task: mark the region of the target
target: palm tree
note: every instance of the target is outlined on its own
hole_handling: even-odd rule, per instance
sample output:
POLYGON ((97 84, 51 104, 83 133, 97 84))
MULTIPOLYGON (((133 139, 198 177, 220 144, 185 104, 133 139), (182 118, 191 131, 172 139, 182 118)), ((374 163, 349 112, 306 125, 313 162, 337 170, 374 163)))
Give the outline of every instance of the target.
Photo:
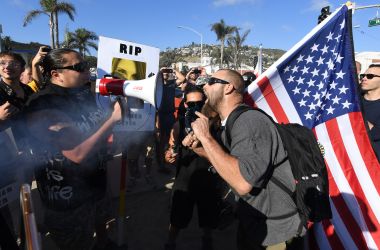
POLYGON ((86 30, 85 28, 81 28, 77 29, 73 32, 66 32, 69 34, 65 37, 67 38, 68 46, 74 49, 78 49, 80 54, 84 57, 85 57, 86 53, 90 54, 89 47, 93 48, 97 51, 97 45, 92 41, 96 41, 98 40, 98 36, 94 32, 86 30))
POLYGON ((75 8, 71 3, 63 2, 58 2, 58 0, 40 0, 41 9, 33 10, 27 13, 26 17, 25 17, 23 26, 25 27, 28 24, 35 18, 41 14, 46 14, 49 18, 49 22, 51 42, 51 48, 59 48, 59 39, 58 18, 58 14, 62 13, 67 14, 72 21, 74 20, 75 8))
POLYGON ((228 37, 227 43, 231 48, 232 46, 233 54, 233 61, 235 69, 239 68, 240 65, 241 67, 241 60, 240 56, 242 49, 243 44, 245 41, 247 37, 250 32, 250 29, 246 30, 243 34, 244 35, 240 35, 239 29, 236 29, 235 31, 235 35, 233 36, 228 37))
POLYGON ((220 22, 219 22, 212 24, 211 28, 212 29, 210 30, 215 32, 217 36, 217 40, 219 40, 221 44, 221 50, 220 67, 222 67, 223 63, 223 54, 225 41, 226 37, 234 32, 237 28, 238 27, 226 25, 223 19, 221 19, 220 22))

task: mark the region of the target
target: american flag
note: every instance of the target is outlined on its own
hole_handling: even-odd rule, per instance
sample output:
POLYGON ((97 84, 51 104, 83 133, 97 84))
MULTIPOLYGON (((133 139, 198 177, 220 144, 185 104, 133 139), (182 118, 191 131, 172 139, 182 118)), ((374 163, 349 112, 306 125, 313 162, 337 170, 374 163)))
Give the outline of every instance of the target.
POLYGON ((302 124, 312 129, 323 149, 329 176, 330 192, 330 199, 333 216, 331 220, 314 224, 309 237, 312 247, 323 249, 380 249, 380 166, 373 151, 368 137, 360 109, 355 72, 354 54, 352 41, 351 10, 345 4, 315 28, 248 87, 248 93, 258 107, 264 110, 274 118, 277 122, 302 124))

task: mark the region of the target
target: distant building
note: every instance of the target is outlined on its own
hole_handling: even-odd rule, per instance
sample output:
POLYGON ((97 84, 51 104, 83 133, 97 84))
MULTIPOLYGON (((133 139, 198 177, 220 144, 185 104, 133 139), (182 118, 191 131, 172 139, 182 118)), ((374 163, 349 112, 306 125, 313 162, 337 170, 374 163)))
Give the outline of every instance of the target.
POLYGON ((355 60, 361 63, 361 73, 365 71, 369 66, 371 64, 380 64, 380 52, 361 52, 355 54, 355 60))

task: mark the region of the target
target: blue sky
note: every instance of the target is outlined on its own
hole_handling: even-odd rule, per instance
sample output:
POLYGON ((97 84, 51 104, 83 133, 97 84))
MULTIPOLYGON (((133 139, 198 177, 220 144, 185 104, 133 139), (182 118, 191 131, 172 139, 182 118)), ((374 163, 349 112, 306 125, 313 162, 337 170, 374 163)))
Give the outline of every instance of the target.
MULTIPOLYGON (((193 42, 200 43, 200 37, 194 33, 184 29, 177 28, 177 26, 188 26, 203 34, 203 43, 216 44, 216 35, 210 30, 211 24, 219 21, 222 17, 228 25, 234 25, 241 27, 243 32, 250 27, 251 31, 245 44, 257 46, 261 43, 267 48, 276 48, 288 50, 315 26, 322 6, 330 5, 332 10, 346 2, 342 1, 312 0, 290 0, 286 1, 272 0, 193 0, 189 1, 177 0, 77 0, 65 0, 74 4, 77 11, 74 22, 64 15, 60 15, 59 20, 61 41, 66 27, 71 31, 83 27, 94 32, 99 35, 150 45, 164 50, 169 47, 174 48, 193 42)), ((41 43, 50 44, 48 17, 42 15, 33 20, 27 27, 22 26, 25 15, 30 10, 39 9, 39 0, 0 0, 0 23, 3 27, 3 35, 9 35, 13 40, 28 43, 32 41, 41 43)), ((353 18, 353 25, 361 27, 354 29, 354 43, 356 52, 369 51, 380 51, 380 26, 368 28, 368 20, 375 17, 379 9, 372 8, 356 11, 353 18)), ((356 3, 358 6, 380 4, 380 0, 363 0, 356 3)))

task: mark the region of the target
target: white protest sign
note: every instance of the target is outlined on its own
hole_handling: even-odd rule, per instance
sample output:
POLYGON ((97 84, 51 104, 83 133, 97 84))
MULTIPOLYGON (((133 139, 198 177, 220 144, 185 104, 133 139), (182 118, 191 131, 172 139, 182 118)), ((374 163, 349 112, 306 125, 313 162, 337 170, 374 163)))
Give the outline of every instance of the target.
MULTIPOLYGON (((106 75, 110 75, 127 80, 141 80, 146 78, 152 74, 157 74, 159 67, 159 49, 142 44, 110 38, 100 36, 99 38, 97 72, 98 78, 102 78, 106 75)), ((128 109, 125 115, 124 123, 116 126, 115 131, 153 131, 155 124, 155 108, 148 103, 136 98, 127 97, 128 109)), ((97 97, 97 101, 98 105, 107 110, 110 104, 110 97, 105 97, 98 94, 97 97)))

